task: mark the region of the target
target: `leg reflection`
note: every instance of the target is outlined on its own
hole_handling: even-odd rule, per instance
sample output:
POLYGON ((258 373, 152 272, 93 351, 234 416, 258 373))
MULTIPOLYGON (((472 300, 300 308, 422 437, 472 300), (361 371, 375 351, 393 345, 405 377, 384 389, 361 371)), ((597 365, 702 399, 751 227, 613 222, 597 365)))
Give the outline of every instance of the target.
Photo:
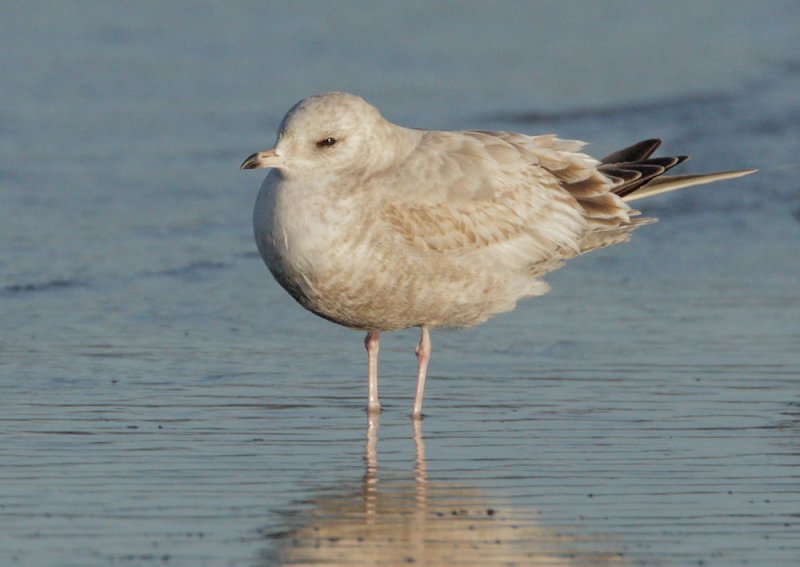
POLYGON ((365 469, 360 483, 347 483, 323 489, 320 496, 304 503, 302 513, 292 515, 292 524, 278 532, 278 547, 262 554, 264 565, 321 565, 334 566, 357 565, 399 565, 410 564, 434 566, 469 565, 625 565, 619 553, 609 552, 607 542, 576 533, 572 536, 562 529, 557 533, 536 522, 537 511, 514 504, 507 499, 491 497, 483 490, 453 481, 430 481, 421 420, 412 420, 414 451, 413 463, 391 470, 398 460, 396 449, 389 467, 384 463, 379 482, 378 463, 379 413, 368 414, 363 458, 365 469))
POLYGON ((417 505, 417 515, 424 518, 427 514, 427 498, 428 494, 427 485, 427 470, 425 454, 425 448, 422 429, 422 420, 412 420, 413 433, 415 448, 415 463, 414 468, 415 490, 415 497, 417 505))
POLYGON ((422 424, 421 420, 413 420, 412 422, 415 447, 415 480, 419 483, 425 483, 427 479, 427 474, 425 456, 425 448, 422 429, 422 424))
POLYGON ((378 476, 377 445, 380 414, 371 412, 368 414, 364 461, 365 465, 365 472, 363 480, 363 488, 365 519, 370 524, 374 524, 376 513, 377 491, 378 476))

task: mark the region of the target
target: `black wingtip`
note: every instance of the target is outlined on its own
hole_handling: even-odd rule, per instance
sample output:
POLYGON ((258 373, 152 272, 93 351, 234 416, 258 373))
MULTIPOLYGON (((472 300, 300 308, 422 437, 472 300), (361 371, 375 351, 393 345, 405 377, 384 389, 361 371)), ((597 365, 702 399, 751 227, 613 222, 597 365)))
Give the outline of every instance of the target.
POLYGON ((661 139, 655 138, 641 141, 635 144, 612 153, 599 160, 604 164, 626 163, 640 161, 648 158, 661 144, 661 139))

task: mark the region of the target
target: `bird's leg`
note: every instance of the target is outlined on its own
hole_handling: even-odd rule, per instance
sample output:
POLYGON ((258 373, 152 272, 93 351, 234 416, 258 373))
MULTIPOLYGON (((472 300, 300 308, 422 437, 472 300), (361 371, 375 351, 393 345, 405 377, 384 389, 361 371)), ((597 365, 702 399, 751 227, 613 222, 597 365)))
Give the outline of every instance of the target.
POLYGON ((381 407, 378 395, 378 376, 377 372, 380 335, 379 331, 369 331, 366 336, 365 341, 365 346, 368 356, 368 405, 367 409, 368 413, 377 413, 381 411, 381 407))
POLYGON ((418 362, 417 387, 411 417, 419 420, 422 416, 422 405, 425 383, 427 368, 431 352, 431 343, 429 330, 427 326, 422 326, 420 340, 416 350, 418 362))

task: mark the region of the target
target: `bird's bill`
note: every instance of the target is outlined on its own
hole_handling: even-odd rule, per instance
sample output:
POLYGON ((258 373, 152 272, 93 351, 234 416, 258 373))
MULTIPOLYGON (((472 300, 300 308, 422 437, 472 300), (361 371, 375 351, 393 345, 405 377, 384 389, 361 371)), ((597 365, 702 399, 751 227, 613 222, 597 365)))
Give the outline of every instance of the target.
POLYGON ((275 154, 275 148, 254 153, 250 156, 241 164, 240 169, 273 168, 282 166, 284 160, 275 154))

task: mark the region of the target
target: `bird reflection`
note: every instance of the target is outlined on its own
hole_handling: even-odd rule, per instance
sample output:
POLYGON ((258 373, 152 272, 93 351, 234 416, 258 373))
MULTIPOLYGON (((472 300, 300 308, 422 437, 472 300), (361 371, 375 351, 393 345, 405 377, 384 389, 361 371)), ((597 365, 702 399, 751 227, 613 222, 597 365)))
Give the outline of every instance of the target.
POLYGON ((480 490, 453 483, 436 483, 428 480, 421 420, 412 420, 415 451, 413 477, 409 475, 379 479, 377 446, 378 442, 379 414, 368 416, 364 459, 365 472, 359 487, 341 490, 313 499, 311 509, 291 518, 292 527, 271 536, 277 539, 278 548, 265 551, 261 558, 265 564, 298 566, 313 565, 339 566, 348 565, 388 566, 405 565, 445 566, 460 565, 531 565, 535 566, 602 565, 620 565, 625 563, 619 554, 588 552, 585 546, 594 547, 589 537, 581 541, 573 535, 557 534, 540 526, 529 510, 517 509, 499 499, 490 500, 480 490))

